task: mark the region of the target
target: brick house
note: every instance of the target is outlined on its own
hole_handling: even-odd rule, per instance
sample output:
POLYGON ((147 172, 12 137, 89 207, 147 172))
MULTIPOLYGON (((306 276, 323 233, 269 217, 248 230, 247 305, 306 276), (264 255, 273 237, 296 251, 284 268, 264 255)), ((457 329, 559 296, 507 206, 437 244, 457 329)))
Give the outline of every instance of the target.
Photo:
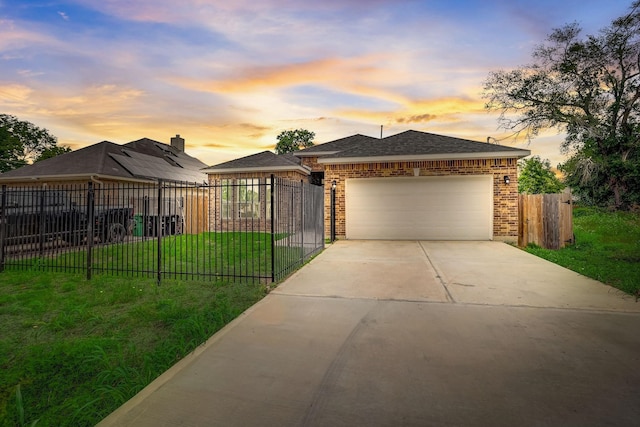
MULTIPOLYGON (((359 135, 355 135, 311 147, 294 153, 300 163, 283 158, 277 161, 289 162, 287 173, 293 173, 293 179, 301 179, 305 174, 312 183, 325 185, 325 230, 330 230, 331 220, 330 211, 332 188, 335 184, 336 234, 338 238, 357 239, 462 240, 490 240, 517 241, 518 221, 517 161, 531 153, 527 150, 416 131, 408 131, 380 139, 359 135)), ((242 168, 226 168, 226 179, 249 179, 254 158, 250 156, 230 162, 242 168)), ((254 178, 265 177, 273 171, 267 162, 260 166, 254 165, 254 178)), ((207 170, 211 179, 219 179, 222 164, 207 170)), ((273 162, 283 156, 260 154, 273 162)))
POLYGON ((208 165, 185 153, 185 140, 178 135, 171 138, 171 144, 162 143, 148 138, 144 138, 121 145, 107 141, 103 141, 89 146, 7 172, 0 174, 0 184, 31 186, 66 184, 84 184, 88 181, 111 183, 155 183, 159 180, 203 183, 208 178, 200 170, 208 165))
POLYGON ((104 141, 14 170, 0 174, 0 185, 22 189, 35 188, 63 189, 78 206, 86 205, 86 189, 89 182, 96 191, 96 205, 131 207, 134 213, 149 216, 158 215, 158 181, 168 183, 169 190, 164 192, 164 204, 162 208, 165 214, 186 219, 186 232, 198 232, 203 230, 208 220, 195 220, 195 216, 201 215, 201 205, 207 205, 206 196, 200 191, 191 189, 185 190, 171 183, 206 183, 207 175, 200 170, 208 165, 185 153, 185 140, 177 135, 167 144, 147 138, 136 140, 122 145, 104 141), (190 218, 193 211, 194 221, 190 218))
POLYGON ((308 182, 312 169, 302 165, 300 159, 290 154, 278 155, 268 151, 255 154, 202 169, 209 176, 209 184, 214 190, 215 203, 211 203, 209 215, 213 228, 223 230, 234 230, 243 229, 257 231, 270 231, 271 202, 271 177, 283 178, 292 181, 308 182))

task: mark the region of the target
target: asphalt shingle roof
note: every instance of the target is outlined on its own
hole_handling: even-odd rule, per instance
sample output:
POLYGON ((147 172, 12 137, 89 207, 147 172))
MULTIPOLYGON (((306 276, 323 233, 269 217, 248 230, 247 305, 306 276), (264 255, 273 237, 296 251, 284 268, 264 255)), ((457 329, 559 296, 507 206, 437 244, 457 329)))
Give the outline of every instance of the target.
POLYGON ((293 156, 287 155, 277 155, 270 151, 265 151, 251 155, 219 164, 207 168, 207 171, 222 169, 233 169, 256 168, 278 168, 289 167, 293 168, 300 167, 300 162, 293 159, 293 156))
POLYGON ((411 130, 380 139, 358 134, 310 147, 296 152, 279 155, 266 151, 226 162, 209 167, 204 171, 209 173, 222 171, 258 169, 264 170, 302 167, 300 158, 308 156, 319 157, 321 162, 325 161, 330 162, 334 159, 392 158, 402 156, 414 156, 484 154, 488 156, 507 153, 515 157, 523 157, 529 155, 529 151, 506 146, 474 141, 458 138, 417 131, 411 130))
POLYGON ((377 140, 379 139, 359 134, 358 134, 325 143, 312 146, 294 153, 295 156, 316 155, 321 153, 334 152, 338 152, 348 150, 377 140))
POLYGON ((197 182, 206 181, 206 175, 199 170, 207 165, 169 145, 145 138, 122 145, 105 141, 26 166, 0 175, 0 180, 43 177, 86 176, 96 175, 127 179, 139 178, 197 182), (131 160, 137 157, 137 161, 131 160))
POLYGON ((380 157, 405 156, 432 155, 444 154, 491 153, 513 152, 517 155, 527 156, 529 151, 506 146, 474 141, 429 133, 410 130, 380 139, 372 138, 366 142, 340 152, 323 157, 324 159, 380 157))

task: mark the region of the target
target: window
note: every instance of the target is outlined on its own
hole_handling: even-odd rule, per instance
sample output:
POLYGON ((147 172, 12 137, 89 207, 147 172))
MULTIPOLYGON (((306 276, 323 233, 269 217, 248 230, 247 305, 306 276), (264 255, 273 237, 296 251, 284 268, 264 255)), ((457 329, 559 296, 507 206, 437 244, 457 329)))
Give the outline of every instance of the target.
POLYGON ((270 178, 267 178, 265 182, 267 184, 263 187, 265 198, 264 196, 265 205, 266 209, 265 214, 266 219, 271 219, 271 196, 272 186, 271 184, 272 182, 270 178))
POLYGON ((260 184, 259 179, 240 179, 238 182, 238 210, 237 210, 239 218, 260 218, 260 201, 259 192, 260 184))
POLYGON ((261 218, 260 187, 260 179, 238 179, 236 180, 221 180, 221 219, 232 219, 261 218))
POLYGON ((232 213, 233 201, 233 192, 234 188, 231 180, 221 180, 221 219, 232 219, 233 217, 232 213))

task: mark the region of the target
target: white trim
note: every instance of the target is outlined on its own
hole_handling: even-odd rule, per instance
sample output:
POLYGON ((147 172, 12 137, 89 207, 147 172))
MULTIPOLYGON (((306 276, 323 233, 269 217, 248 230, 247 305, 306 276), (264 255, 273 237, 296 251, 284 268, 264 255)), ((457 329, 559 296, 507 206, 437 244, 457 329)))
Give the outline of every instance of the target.
POLYGON ((530 150, 520 150, 518 151, 484 152, 478 153, 454 153, 432 154, 384 156, 350 157, 323 159, 318 159, 318 163, 323 164, 369 163, 380 163, 402 161, 440 160, 458 160, 481 159, 521 158, 525 157, 531 154, 530 150), (524 151, 528 154, 523 154, 524 151))
POLYGON ((147 179, 134 178, 97 174, 67 174, 63 175, 52 175, 32 177, 4 177, 0 176, 0 182, 28 182, 51 181, 79 180, 84 179, 89 180, 94 179, 105 179, 117 181, 149 183, 155 183, 158 181, 147 179))
POLYGON ((307 168, 302 166, 298 166, 294 167, 290 166, 274 166, 270 167, 264 166, 266 167, 255 167, 233 168, 216 168, 214 167, 201 169, 202 172, 209 174, 231 174, 236 173, 255 172, 296 171, 301 172, 308 175, 311 171, 307 168))
POLYGON ((299 157, 317 157, 331 155, 336 154, 340 152, 340 150, 335 150, 331 151, 325 151, 309 152, 299 151, 292 153, 294 156, 299 157))

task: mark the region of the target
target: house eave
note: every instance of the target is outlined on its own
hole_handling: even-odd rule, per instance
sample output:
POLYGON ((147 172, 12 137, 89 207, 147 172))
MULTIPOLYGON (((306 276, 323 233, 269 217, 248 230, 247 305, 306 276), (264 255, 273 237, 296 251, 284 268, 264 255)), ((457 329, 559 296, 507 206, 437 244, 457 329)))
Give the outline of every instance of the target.
POLYGON ((310 169, 305 167, 299 166, 295 167, 285 166, 278 166, 274 167, 255 167, 233 168, 207 168, 200 170, 207 174, 224 174, 247 173, 252 173, 263 172, 267 173, 272 172, 277 172, 296 171, 308 175, 311 173, 310 169))
POLYGON ((323 164, 337 164, 360 163, 377 163, 407 161, 450 160, 465 160, 488 159, 516 158, 520 159, 531 154, 530 150, 520 150, 516 151, 487 152, 477 153, 453 153, 410 155, 382 156, 350 157, 343 157, 318 159, 318 163, 323 164))
POLYGON ((327 156, 339 153, 341 151, 335 150, 334 151, 306 152, 302 151, 294 152, 292 154, 297 157, 318 157, 327 156))
POLYGON ((157 182, 157 180, 149 179, 144 179, 132 177, 113 176, 102 174, 66 174, 62 175, 56 174, 58 175, 43 175, 32 177, 4 177, 0 174, 0 182, 7 182, 34 183, 48 181, 58 181, 81 180, 110 180, 128 182, 151 183, 157 182))

